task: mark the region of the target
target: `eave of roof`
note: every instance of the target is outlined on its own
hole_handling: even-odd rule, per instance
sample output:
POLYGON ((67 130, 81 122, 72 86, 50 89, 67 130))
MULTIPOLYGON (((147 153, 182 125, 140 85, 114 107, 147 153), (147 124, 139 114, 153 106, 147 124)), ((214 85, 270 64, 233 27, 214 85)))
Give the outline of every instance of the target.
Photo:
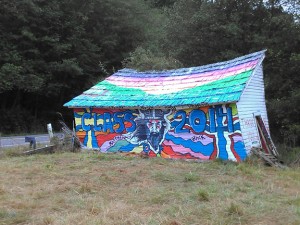
POLYGON ((71 108, 94 107, 100 108, 111 107, 117 108, 122 107, 168 107, 192 105, 211 105, 238 101, 247 83, 257 66, 260 65, 264 57, 265 51, 261 51, 227 61, 203 66, 162 71, 154 71, 140 72, 130 69, 122 69, 71 100, 64 105, 71 108))

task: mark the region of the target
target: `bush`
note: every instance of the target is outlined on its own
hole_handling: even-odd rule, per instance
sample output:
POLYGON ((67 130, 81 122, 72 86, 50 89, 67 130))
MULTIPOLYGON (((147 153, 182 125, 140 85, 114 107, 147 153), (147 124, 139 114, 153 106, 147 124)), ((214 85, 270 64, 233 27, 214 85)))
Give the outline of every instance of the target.
POLYGON ((292 148, 285 145, 278 145, 277 148, 279 155, 279 160, 283 162, 284 164, 289 165, 290 165, 298 159, 300 158, 300 147, 298 147, 292 148))

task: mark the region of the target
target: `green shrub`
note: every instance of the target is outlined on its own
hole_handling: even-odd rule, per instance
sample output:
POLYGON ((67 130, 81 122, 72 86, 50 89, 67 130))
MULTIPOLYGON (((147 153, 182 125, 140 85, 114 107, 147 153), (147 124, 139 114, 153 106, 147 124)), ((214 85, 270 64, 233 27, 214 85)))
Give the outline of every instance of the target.
POLYGON ((207 191, 202 189, 199 189, 197 193, 197 197, 199 201, 209 201, 209 195, 207 191))
POLYGON ((199 178, 197 174, 193 173, 190 171, 189 173, 184 176, 184 181, 187 182, 194 182, 198 180, 199 178))
POLYGON ((238 215, 240 216, 244 214, 243 211, 240 206, 234 203, 230 203, 232 204, 226 209, 226 213, 229 215, 238 215))

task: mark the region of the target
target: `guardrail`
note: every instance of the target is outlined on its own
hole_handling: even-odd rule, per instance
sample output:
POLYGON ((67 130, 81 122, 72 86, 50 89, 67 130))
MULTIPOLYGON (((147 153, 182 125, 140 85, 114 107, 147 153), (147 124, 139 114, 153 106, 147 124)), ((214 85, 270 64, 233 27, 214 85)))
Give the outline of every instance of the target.
MULTIPOLYGON (((26 142, 25 142, 25 136, 6 136, 5 137, 1 136, 0 137, 0 149, 8 148, 10 147, 27 145, 29 144, 26 142)), ((36 143, 39 144, 46 144, 50 143, 50 140, 48 134, 43 134, 39 135, 32 135, 26 136, 27 137, 33 137, 36 139, 36 143)))

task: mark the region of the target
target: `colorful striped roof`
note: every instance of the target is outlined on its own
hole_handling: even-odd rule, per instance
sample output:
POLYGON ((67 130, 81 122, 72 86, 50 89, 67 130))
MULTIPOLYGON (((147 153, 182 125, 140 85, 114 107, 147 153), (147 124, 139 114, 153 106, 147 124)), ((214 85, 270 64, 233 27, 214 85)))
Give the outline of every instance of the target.
POLYGON ((196 67, 178 69, 174 70, 140 72, 130 69, 123 69, 108 77, 80 95, 63 105, 71 108, 86 107, 165 107, 193 105, 210 105, 223 103, 236 102, 238 101, 245 87, 255 68, 260 65, 264 57, 265 51, 261 51, 223 62, 196 67))

